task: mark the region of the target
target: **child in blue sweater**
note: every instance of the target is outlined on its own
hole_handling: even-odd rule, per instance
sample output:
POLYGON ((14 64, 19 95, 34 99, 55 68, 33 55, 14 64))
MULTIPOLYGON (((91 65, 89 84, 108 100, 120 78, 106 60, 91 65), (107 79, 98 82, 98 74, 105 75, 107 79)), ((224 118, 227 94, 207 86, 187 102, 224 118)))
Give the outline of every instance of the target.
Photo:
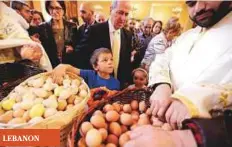
POLYGON ((105 48, 95 49, 89 62, 92 64, 94 70, 87 70, 79 69, 67 64, 61 64, 57 66, 54 70, 52 75, 55 82, 60 83, 63 79, 63 77, 67 71, 78 75, 82 77, 88 85, 90 89, 104 86, 109 89, 112 90, 119 90, 120 88, 120 82, 111 75, 113 72, 114 67, 112 54, 110 50, 105 48))

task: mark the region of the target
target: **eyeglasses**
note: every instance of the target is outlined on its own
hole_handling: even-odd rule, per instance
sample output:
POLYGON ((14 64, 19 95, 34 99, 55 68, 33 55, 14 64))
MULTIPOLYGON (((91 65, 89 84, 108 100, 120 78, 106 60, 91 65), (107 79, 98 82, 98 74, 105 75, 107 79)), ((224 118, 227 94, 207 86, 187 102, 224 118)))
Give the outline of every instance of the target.
POLYGON ((62 8, 60 7, 54 7, 50 6, 49 9, 51 11, 55 10, 58 11, 62 10, 62 8))

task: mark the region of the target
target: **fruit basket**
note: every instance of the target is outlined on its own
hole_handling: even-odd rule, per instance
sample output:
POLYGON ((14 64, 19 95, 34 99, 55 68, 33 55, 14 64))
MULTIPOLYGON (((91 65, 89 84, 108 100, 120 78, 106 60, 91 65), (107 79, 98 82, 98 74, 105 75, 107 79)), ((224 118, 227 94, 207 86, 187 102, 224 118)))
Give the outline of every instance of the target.
POLYGON ((150 106, 149 99, 152 92, 144 89, 136 90, 131 90, 127 89, 117 94, 110 97, 104 101, 97 105, 89 108, 89 112, 80 117, 79 121, 76 125, 76 133, 74 143, 74 147, 83 147, 95 145, 101 145, 122 146, 128 138, 128 132, 137 126, 136 124, 149 124, 144 120, 139 121, 139 116, 144 115, 151 116, 151 111, 148 107, 150 106), (100 138, 98 131, 101 135, 100 138), (103 122, 103 124, 100 123, 103 122))
POLYGON ((10 128, 19 129, 23 128, 44 129, 60 129, 60 146, 66 146, 67 142, 67 138, 72 127, 74 121, 85 111, 87 102, 90 96, 90 91, 87 85, 82 78, 76 75, 69 73, 64 77, 63 83, 59 85, 53 82, 51 78, 51 73, 42 73, 29 78, 17 86, 1 101, 0 108, 0 128, 10 128))

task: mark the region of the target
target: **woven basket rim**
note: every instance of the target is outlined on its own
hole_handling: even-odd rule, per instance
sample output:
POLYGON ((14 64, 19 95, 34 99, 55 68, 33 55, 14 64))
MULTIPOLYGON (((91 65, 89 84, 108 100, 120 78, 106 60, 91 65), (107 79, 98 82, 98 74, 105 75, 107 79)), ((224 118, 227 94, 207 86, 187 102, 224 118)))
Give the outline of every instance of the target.
MULTIPOLYGON (((81 81, 81 83, 86 85, 87 89, 87 96, 84 98, 83 99, 81 103, 80 104, 84 103, 84 100, 86 104, 90 96, 90 90, 88 86, 85 82, 84 79, 72 73, 68 72, 66 74, 70 76, 73 76, 69 78, 76 79, 82 80, 81 81)), ((44 76, 48 76, 53 72, 43 72, 45 73, 40 73, 36 75, 32 76, 28 78, 24 81, 17 86, 22 85, 24 84, 30 80, 36 79, 41 77, 44 76)), ((27 122, 28 123, 16 124, 10 124, 0 123, 0 127, 15 127, 13 126, 18 127, 24 127, 26 125, 33 125, 31 124, 27 122)), ((8 99, 8 95, 10 95, 13 91, 14 93, 14 88, 6 97, 1 100, 2 101, 8 99)), ((50 119, 50 117, 46 118, 43 120, 47 119, 50 119)), ((69 110, 66 110, 61 113, 63 113, 69 110)), ((76 105, 74 106, 76 106, 80 105, 78 104, 76 105)), ((77 117, 76 115, 75 117, 77 117)), ((39 121, 38 123, 40 123, 39 121)), ((65 127, 64 125, 63 127, 65 127)))

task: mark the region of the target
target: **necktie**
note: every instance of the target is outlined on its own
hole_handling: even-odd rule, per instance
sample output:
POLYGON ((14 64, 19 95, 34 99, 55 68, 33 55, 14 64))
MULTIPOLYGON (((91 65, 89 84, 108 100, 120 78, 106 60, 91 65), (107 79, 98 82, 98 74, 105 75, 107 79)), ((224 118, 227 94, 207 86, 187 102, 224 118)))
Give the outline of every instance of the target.
POLYGON ((113 34, 113 44, 112 51, 113 55, 114 67, 114 77, 117 78, 118 67, 119 63, 120 47, 120 38, 119 34, 120 35, 119 31, 114 31, 113 34))

